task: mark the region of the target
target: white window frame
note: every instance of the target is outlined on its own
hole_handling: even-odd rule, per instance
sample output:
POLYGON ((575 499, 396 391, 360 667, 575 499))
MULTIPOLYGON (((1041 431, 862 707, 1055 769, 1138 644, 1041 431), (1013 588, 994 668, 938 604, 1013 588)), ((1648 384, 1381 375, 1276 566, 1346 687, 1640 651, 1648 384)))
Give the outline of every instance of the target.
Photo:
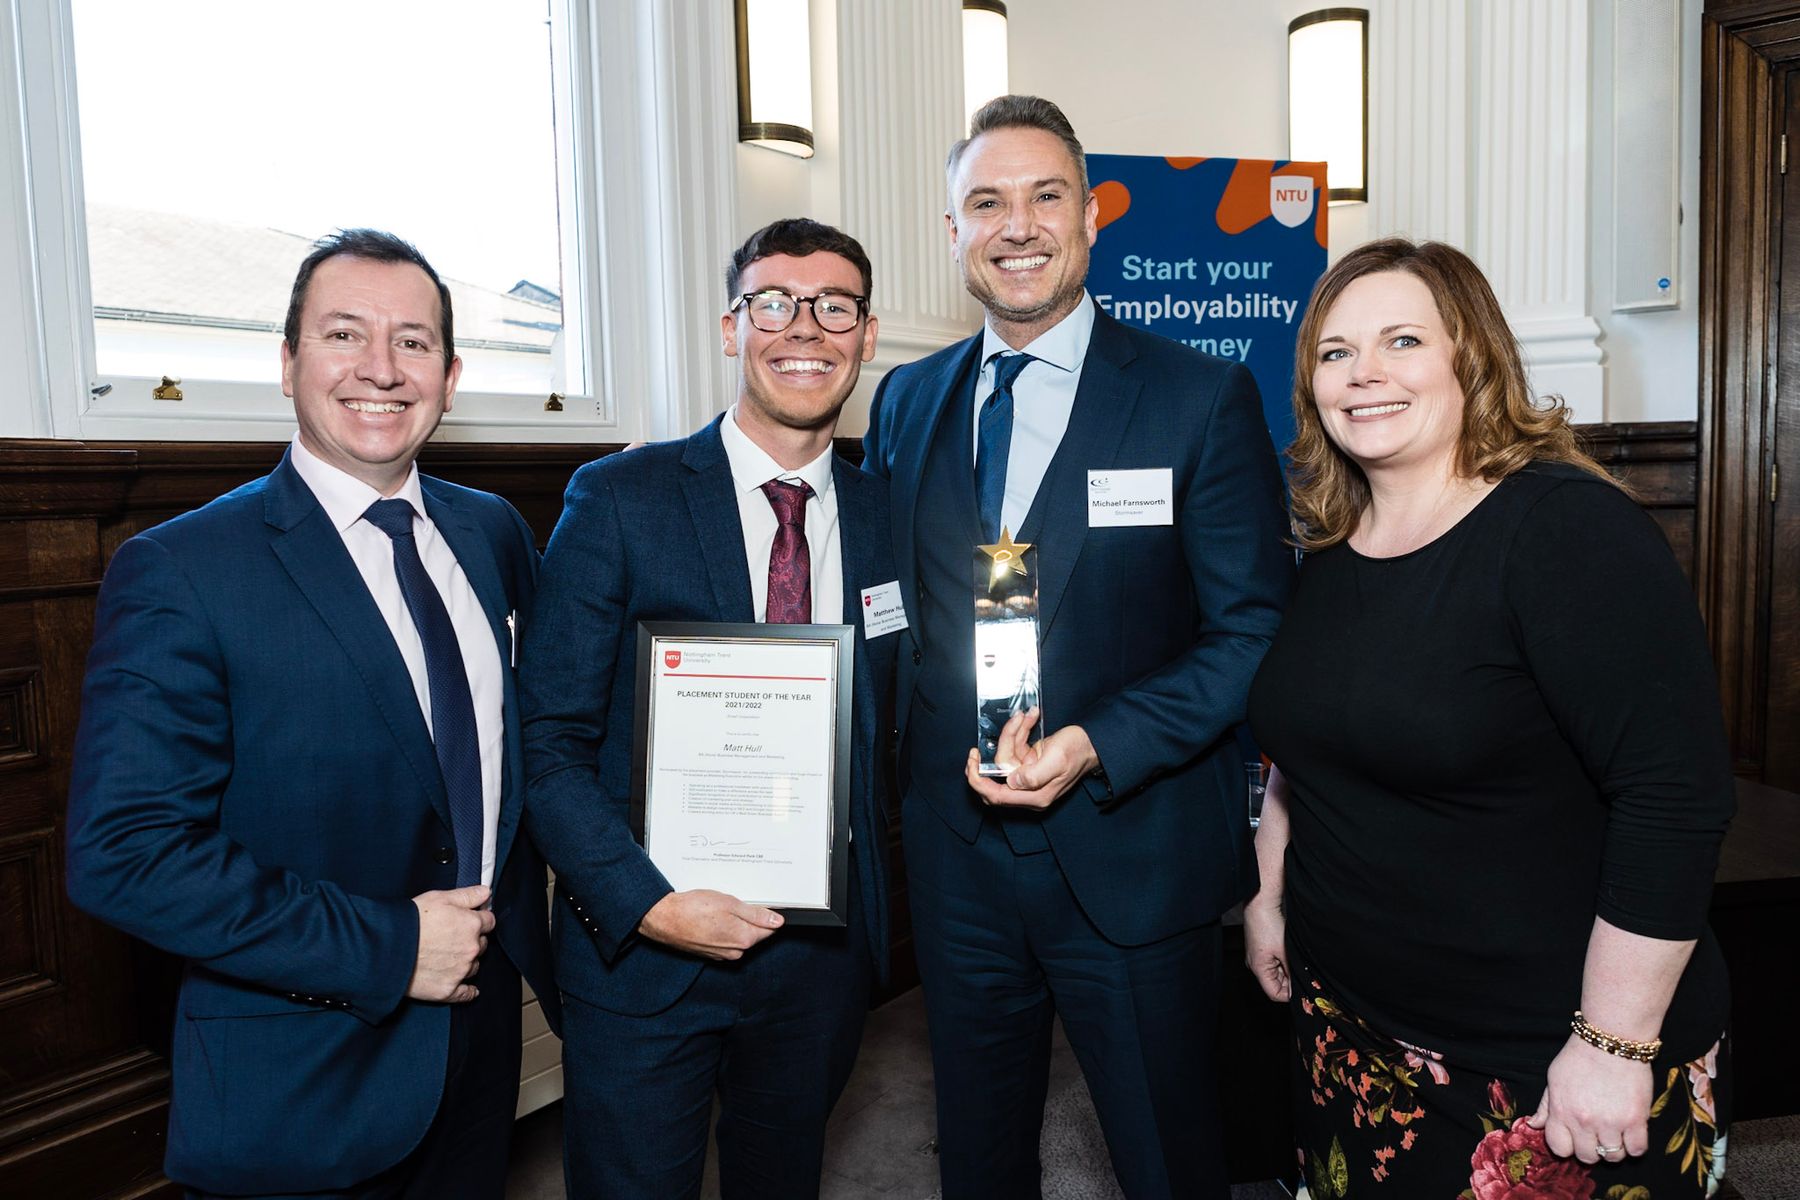
MULTIPOLYGON (((684 0, 555 0, 552 19, 567 60, 557 62, 557 119, 574 153, 559 153, 565 288, 583 320, 564 337, 586 342, 590 396, 564 396, 562 413, 544 412, 546 397, 464 393, 437 436, 442 440, 512 442, 614 442, 686 434, 715 410, 727 382, 715 339, 720 269, 731 247, 736 198, 733 164, 734 52, 729 11, 684 0)), ((0 435, 95 440, 284 440, 294 424, 290 403, 273 386, 184 379, 180 404, 150 399, 151 380, 96 376, 76 93, 71 0, 0 0, 0 198, 12 194, 11 246, 0 252, 0 269, 16 267, 20 312, 8 323, 10 295, 0 295, 0 359, 11 358, 27 386, 0 391, 0 435)))

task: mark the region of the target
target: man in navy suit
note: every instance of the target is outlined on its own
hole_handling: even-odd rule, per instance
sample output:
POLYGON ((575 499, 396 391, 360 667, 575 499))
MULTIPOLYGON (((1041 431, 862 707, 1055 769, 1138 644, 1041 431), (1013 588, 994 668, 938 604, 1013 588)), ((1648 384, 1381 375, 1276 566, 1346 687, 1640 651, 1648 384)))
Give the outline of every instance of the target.
POLYGON ((530 827, 557 877, 553 942, 565 1007, 565 1149, 569 1195, 673 1200, 699 1196, 714 1093, 723 1194, 791 1200, 819 1192, 826 1118, 850 1072, 863 1024, 872 972, 886 970, 886 817, 875 763, 881 703, 890 686, 896 634, 864 629, 865 595, 893 587, 885 485, 834 456, 831 443, 839 412, 876 345, 869 260, 854 238, 810 220, 771 223, 738 248, 727 270, 728 309, 721 319, 724 352, 741 364, 736 404, 691 438, 616 453, 577 471, 546 554, 539 603, 526 641, 524 683, 530 827), (847 927, 784 927, 780 913, 714 890, 676 891, 631 834, 630 809, 638 622, 650 620, 855 624, 847 927))
POLYGON ((1130 1197, 1226 1195, 1214 1070, 1221 914, 1254 889, 1240 757, 1232 732, 1291 585, 1280 484, 1253 379, 1241 368, 1124 326, 1098 310, 1083 288, 1098 217, 1079 141, 1055 104, 1011 95, 986 104, 948 157, 948 231, 966 286, 988 311, 981 334, 886 376, 872 409, 864 468, 891 480, 895 557, 910 626, 897 671, 904 851, 935 1066, 941 1175, 948 1200, 1039 1195, 1038 1144, 1053 1016, 1059 1016, 1088 1081, 1121 1185, 1130 1197), (1001 731, 996 761, 1014 766, 1001 780, 977 773, 972 554, 1004 531, 1037 549, 1042 708, 1015 715, 1001 731))
POLYGON ((67 846, 69 893, 80 907, 185 961, 174 1032, 167 1174, 192 1196, 501 1197, 519 1085, 521 973, 533 983, 553 1028, 560 1023, 549 968, 544 864, 519 831, 523 781, 509 634, 533 593, 537 557, 527 526, 503 499, 419 476, 413 458, 452 405, 458 375, 449 292, 417 250, 389 234, 353 229, 322 240, 299 268, 281 352, 283 389, 294 401, 299 432, 273 473, 126 542, 112 558, 101 591, 74 755, 67 846))

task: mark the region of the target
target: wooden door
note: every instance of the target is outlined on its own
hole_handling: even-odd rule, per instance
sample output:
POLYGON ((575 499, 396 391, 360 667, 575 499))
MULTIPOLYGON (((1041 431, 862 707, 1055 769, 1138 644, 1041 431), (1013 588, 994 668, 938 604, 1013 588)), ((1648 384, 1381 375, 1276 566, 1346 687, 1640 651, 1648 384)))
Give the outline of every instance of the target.
POLYGON ((1707 0, 1702 24, 1700 469, 1695 584, 1714 652, 1737 773, 1791 791, 1800 790, 1800 0, 1707 0))
POLYGON ((1775 385, 1772 412, 1765 586, 1767 598, 1766 636, 1762 676, 1766 681, 1766 705, 1763 718, 1761 780, 1778 788, 1800 792, 1800 66, 1788 66, 1782 71, 1782 110, 1786 155, 1777 154, 1780 186, 1775 385))

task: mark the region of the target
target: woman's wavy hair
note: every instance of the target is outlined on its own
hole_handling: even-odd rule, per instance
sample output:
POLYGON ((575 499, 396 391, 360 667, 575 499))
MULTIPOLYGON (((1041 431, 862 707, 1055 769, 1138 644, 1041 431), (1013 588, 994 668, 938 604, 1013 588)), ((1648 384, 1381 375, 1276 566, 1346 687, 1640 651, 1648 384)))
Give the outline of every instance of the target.
POLYGON ((1595 460, 1582 450, 1563 401, 1552 395, 1539 404, 1531 395, 1520 349, 1493 291, 1477 265, 1462 251, 1441 242, 1415 243, 1400 237, 1373 241, 1346 254, 1316 284, 1296 338, 1293 403, 1298 434, 1288 450, 1295 541, 1306 550, 1320 550, 1350 537, 1370 497, 1364 472, 1329 439, 1318 411, 1312 378, 1323 320, 1348 286, 1363 276, 1395 270, 1414 276, 1430 290, 1453 347, 1453 370, 1466 402, 1455 467, 1460 477, 1499 481, 1537 459, 1568 463, 1620 486, 1595 460))

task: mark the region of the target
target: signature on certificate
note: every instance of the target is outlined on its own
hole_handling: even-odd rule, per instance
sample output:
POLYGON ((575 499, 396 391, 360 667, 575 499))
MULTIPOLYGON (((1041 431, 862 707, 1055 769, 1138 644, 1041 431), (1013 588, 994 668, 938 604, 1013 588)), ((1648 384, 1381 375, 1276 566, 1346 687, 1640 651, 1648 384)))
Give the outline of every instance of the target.
POLYGON ((701 834, 689 834, 688 839, 689 848, 732 847, 741 847, 749 844, 748 840, 733 841, 715 840, 701 834))

